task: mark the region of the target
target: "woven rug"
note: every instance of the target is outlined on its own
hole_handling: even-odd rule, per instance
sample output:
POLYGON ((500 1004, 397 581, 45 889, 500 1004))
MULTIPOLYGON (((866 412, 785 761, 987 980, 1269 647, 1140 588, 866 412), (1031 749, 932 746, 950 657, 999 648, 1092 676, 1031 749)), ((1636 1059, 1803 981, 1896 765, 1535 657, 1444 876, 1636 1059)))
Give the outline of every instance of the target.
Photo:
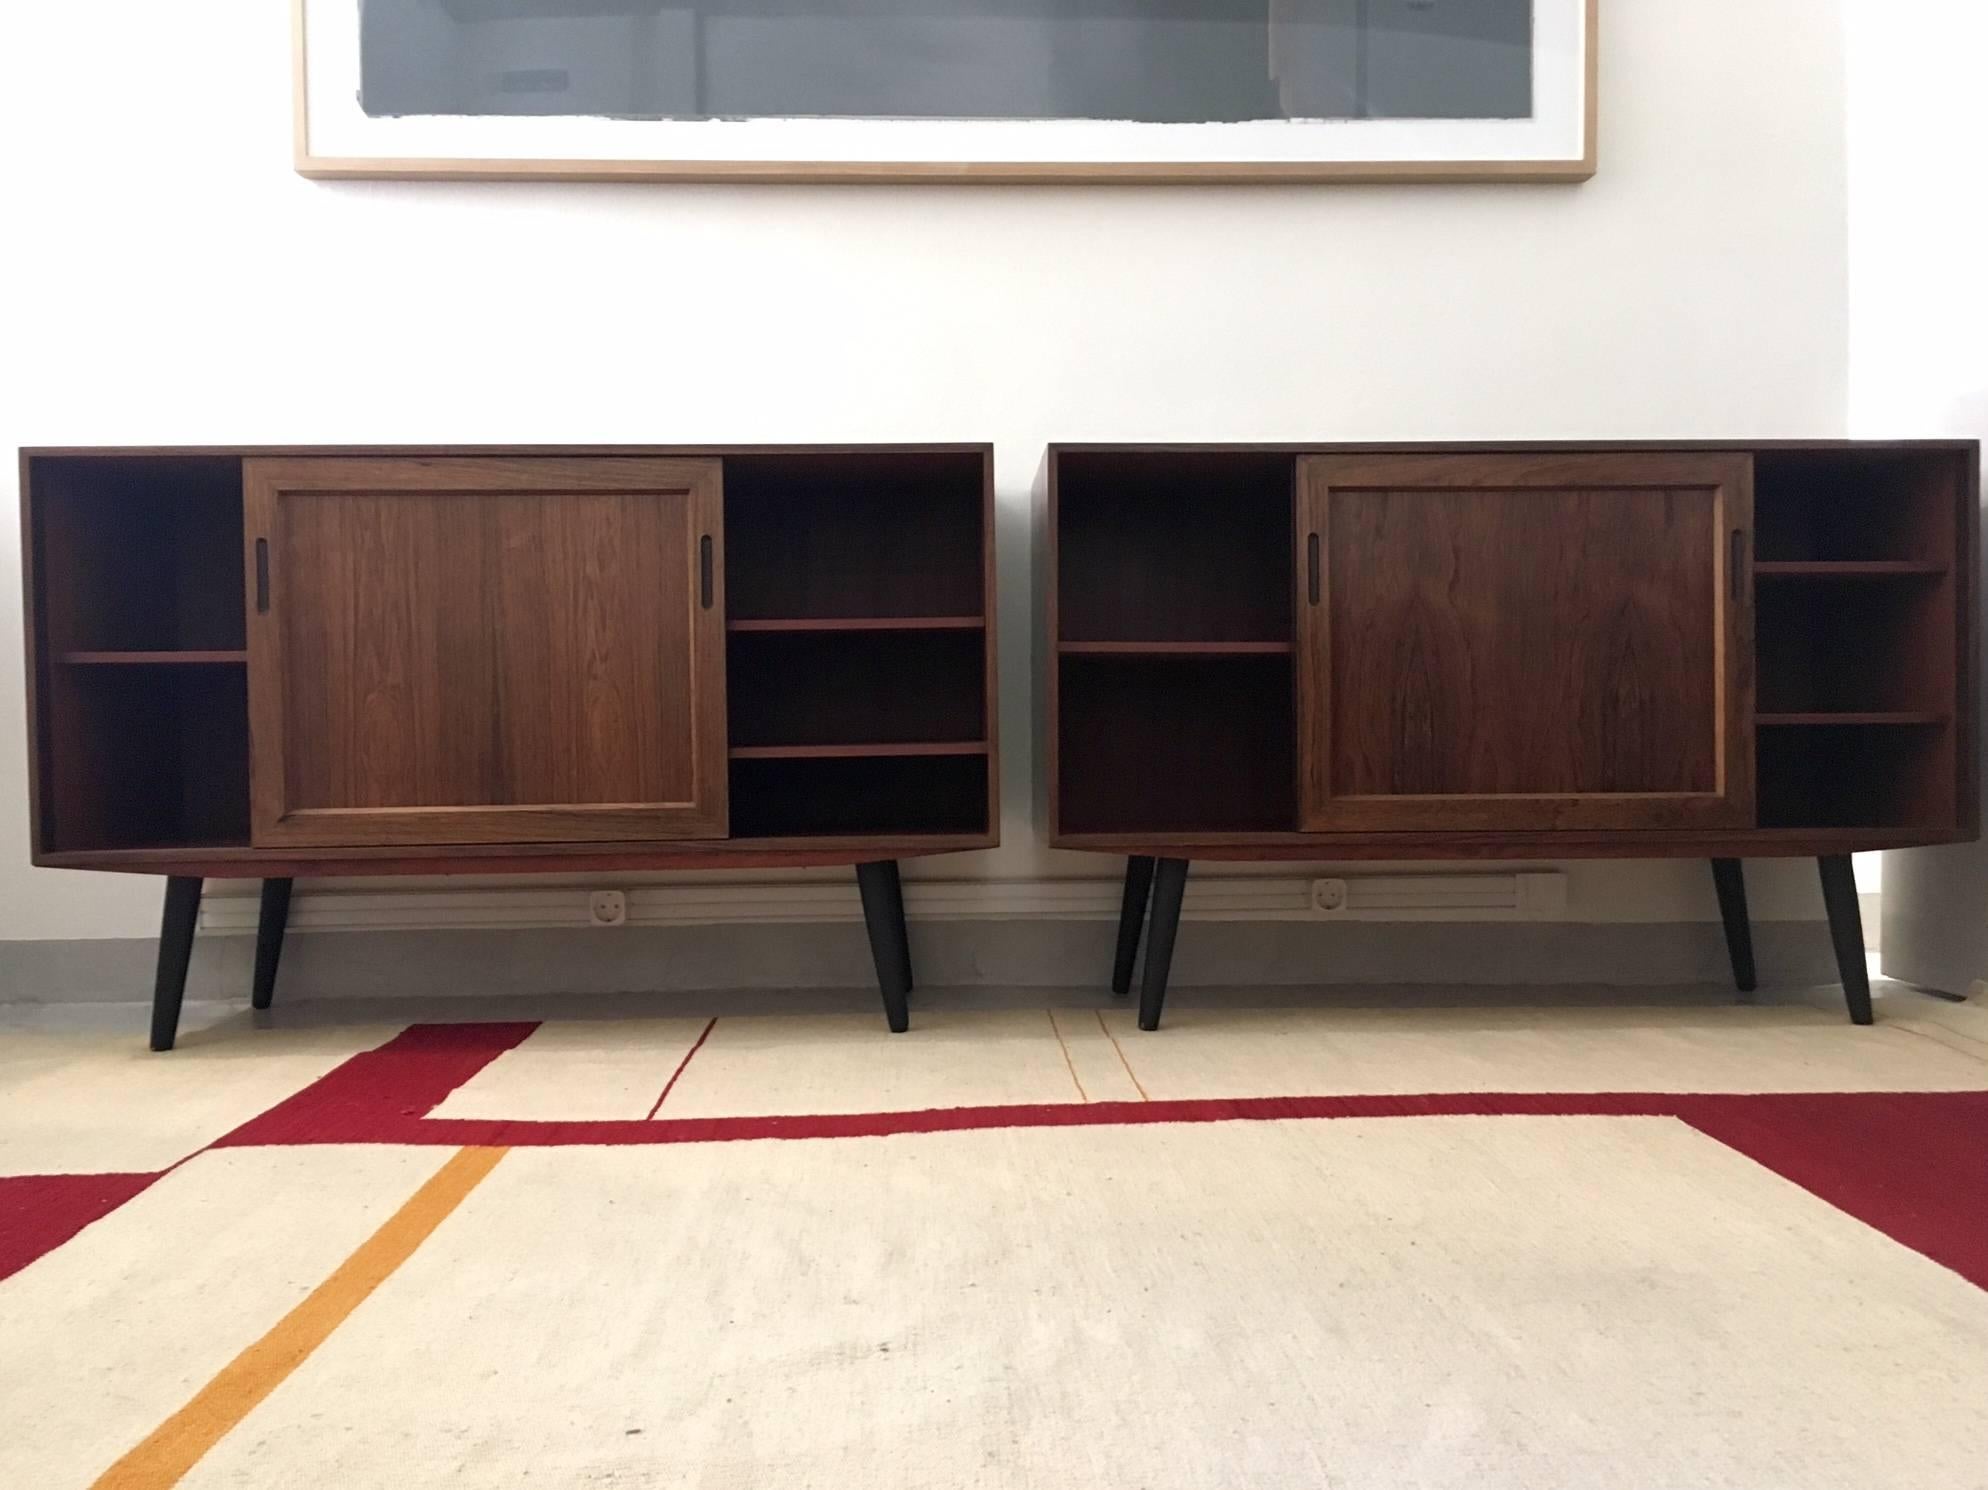
POLYGON ((0 1487, 72 1487, 1006 1487, 1224 1490, 1228 1487, 1988 1487, 1988 1010, 1901 1002, 1872 1030, 1810 1007, 1197 1010, 1185 999, 1155 1035, 1115 1008, 949 1012, 926 999, 902 1038, 865 1015, 209 1030, 159 1058, 125 1035, 12 1034, 0 1056, 0 1487))

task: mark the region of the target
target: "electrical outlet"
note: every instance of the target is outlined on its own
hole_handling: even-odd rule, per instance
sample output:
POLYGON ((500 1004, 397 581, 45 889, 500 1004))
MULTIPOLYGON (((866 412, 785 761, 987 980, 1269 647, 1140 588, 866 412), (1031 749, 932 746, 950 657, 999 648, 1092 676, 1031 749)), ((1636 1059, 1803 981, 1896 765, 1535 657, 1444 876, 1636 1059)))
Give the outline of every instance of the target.
POLYGON ((594 890, 589 895, 589 908, 592 925, 605 927, 620 926, 626 923, 627 911, 625 892, 618 890, 594 890))
POLYGON ((1348 886, 1344 879, 1332 878, 1313 881, 1313 905, 1316 910, 1327 912, 1337 912, 1346 908, 1348 897, 1348 886))

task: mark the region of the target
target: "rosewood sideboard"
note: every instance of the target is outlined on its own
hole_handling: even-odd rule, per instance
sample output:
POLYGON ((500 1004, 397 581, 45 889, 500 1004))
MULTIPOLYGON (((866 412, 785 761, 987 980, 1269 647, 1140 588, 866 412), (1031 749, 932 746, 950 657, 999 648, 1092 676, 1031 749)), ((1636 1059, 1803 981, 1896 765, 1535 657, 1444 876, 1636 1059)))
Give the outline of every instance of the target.
POLYGON ((890 1029, 904 1030, 912 978, 897 860, 998 842, 991 455, 986 446, 843 447, 26 449, 21 455, 34 863, 168 876, 152 1024, 153 1048, 173 1045, 204 879, 249 876, 263 882, 252 1000, 268 1007, 294 879, 301 876, 854 866, 890 1029))
POLYGON ((1736 983, 1749 992, 1755 980, 1741 860, 1757 856, 1815 856, 1851 1018, 1872 1020, 1851 853, 1970 840, 1978 834, 1977 551, 1980 451, 1974 442, 1724 444, 1052 446, 1037 486, 1041 780, 1054 846, 1128 856, 1113 990, 1127 993, 1150 904, 1139 1023, 1158 1027, 1191 859, 1374 860, 1690 856, 1711 861, 1736 983))

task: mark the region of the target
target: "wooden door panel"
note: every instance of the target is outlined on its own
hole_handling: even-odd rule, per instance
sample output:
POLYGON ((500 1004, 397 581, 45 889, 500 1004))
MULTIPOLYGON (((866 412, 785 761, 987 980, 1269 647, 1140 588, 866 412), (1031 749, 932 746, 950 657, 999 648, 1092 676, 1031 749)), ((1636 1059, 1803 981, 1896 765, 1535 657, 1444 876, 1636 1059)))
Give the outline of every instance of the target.
POLYGON ((272 844, 446 843, 724 836, 726 815, 719 475, 716 461, 604 459, 250 461, 247 476, 251 585, 267 572, 269 607, 256 605, 250 628, 254 841, 272 844))
POLYGON ((1313 456, 1303 466, 1299 672, 1304 826, 1311 831, 1460 828, 1742 826, 1751 822, 1751 666, 1744 570, 1731 569, 1750 531, 1748 462, 1742 456, 1313 456))
POLYGON ((1343 700, 1388 697, 1386 710, 1342 708, 1335 716, 1335 757, 1344 769, 1336 785, 1348 795, 1512 794, 1552 792, 1707 792, 1717 788, 1717 740, 1697 723, 1711 718, 1717 686, 1710 554, 1715 514, 1702 493, 1660 493, 1650 502, 1627 502, 1610 493, 1568 492, 1347 492, 1333 504, 1330 594, 1335 695, 1343 700))

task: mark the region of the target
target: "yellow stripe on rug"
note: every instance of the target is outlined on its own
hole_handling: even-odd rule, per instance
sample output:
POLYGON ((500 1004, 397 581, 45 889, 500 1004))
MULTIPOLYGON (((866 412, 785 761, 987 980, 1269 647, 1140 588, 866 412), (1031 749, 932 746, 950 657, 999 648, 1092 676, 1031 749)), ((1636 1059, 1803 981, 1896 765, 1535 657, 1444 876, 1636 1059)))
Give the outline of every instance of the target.
POLYGON ((1053 1010, 1045 1010, 1064 1062, 1081 1102, 1088 1103, 1090 1099, 1079 1077, 1067 1043, 1057 1022, 1053 1010))
POLYGON ((294 1371, 386 1280, 400 1267, 495 1167, 508 1148, 462 1148, 320 1285, 261 1338, 241 1352, 194 1397, 96 1480, 91 1490, 161 1490, 179 1483, 200 1459, 294 1371))

